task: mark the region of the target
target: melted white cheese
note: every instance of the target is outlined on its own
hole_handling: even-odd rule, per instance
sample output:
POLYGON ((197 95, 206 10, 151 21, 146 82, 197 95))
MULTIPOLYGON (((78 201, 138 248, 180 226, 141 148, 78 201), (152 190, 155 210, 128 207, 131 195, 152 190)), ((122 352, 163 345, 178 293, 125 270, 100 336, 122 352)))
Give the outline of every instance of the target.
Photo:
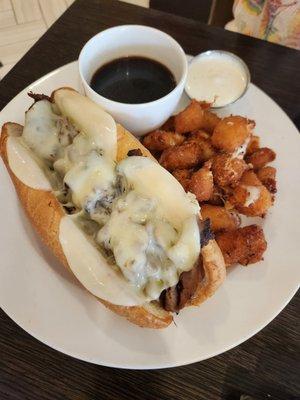
POLYGON ((252 186, 248 185, 243 187, 247 188, 246 189, 248 194, 246 200, 244 204, 245 207, 249 207, 250 205, 254 203, 259 199, 261 192, 260 188, 256 186, 252 186))
POLYGON ((102 156, 95 151, 91 151, 84 159, 73 166, 66 174, 64 178, 65 183, 71 188, 72 194, 72 199, 75 205, 84 209, 88 201, 93 201, 93 197, 99 196, 99 192, 104 194, 112 190, 112 186, 115 180, 115 166, 113 162, 102 156))
POLYGON ((27 145, 42 159, 49 161, 54 160, 57 152, 60 147, 58 132, 58 122, 59 117, 53 113, 51 103, 47 100, 42 100, 37 102, 26 112, 25 119, 25 123, 22 136, 27 145))
POLYGON ((247 150, 247 148, 251 139, 251 135, 249 133, 249 135, 241 146, 238 147, 233 153, 231 157, 234 158, 243 159, 245 154, 247 150))
POLYGON ((12 171, 18 179, 31 188, 36 189, 48 191, 52 190, 49 180, 35 158, 33 153, 24 145, 23 139, 19 137, 9 136, 7 142, 7 152, 9 165, 12 171))
POLYGON ((116 201, 109 219, 102 229, 98 232, 97 239, 106 249, 112 250, 117 264, 126 278, 141 290, 147 283, 147 280, 152 273, 148 270, 152 267, 148 263, 146 253, 151 239, 148 232, 149 228, 148 224, 153 221, 153 212, 155 208, 155 204, 153 200, 140 197, 133 190, 116 201))
POLYGON ((61 156, 54 163, 54 169, 59 173, 61 177, 64 177, 67 172, 75 165, 84 160, 87 155, 93 150, 93 148, 88 136, 81 131, 74 139, 72 143, 66 147, 62 153, 61 151, 61 156))
POLYGON ((69 118, 75 125, 78 128, 89 136, 93 147, 103 150, 105 156, 106 156, 115 161, 117 149, 117 133, 116 124, 113 118, 98 105, 86 97, 73 90, 65 89, 60 89, 54 93, 54 100, 62 114, 69 118))
POLYGON ((88 240, 84 234, 76 225, 70 216, 64 216, 60 222, 59 239, 71 270, 80 282, 94 295, 102 299, 110 302, 114 304, 121 304, 125 306, 129 306, 140 305, 144 303, 148 300, 142 293, 138 293, 134 287, 129 283, 108 264, 106 260, 92 243, 88 240))
POLYGON ((135 191, 142 196, 155 199, 159 205, 159 211, 160 215, 173 224, 175 228, 180 229, 183 221, 192 216, 198 215, 200 210, 197 200, 191 195, 187 195, 183 188, 173 176, 156 162, 146 157, 133 156, 125 159, 118 164, 117 171, 126 178, 128 186, 133 185, 135 191))
POLYGON ((127 191, 124 195, 114 202, 110 218, 97 235, 98 242, 104 247, 113 252, 117 264, 128 281, 145 293, 152 299, 158 298, 162 290, 177 283, 181 272, 190 270, 198 259, 200 251, 200 236, 197 222, 199 207, 183 190, 176 180, 156 162, 144 157, 129 157, 121 162, 117 168, 118 172, 126 181, 127 191))
POLYGON ((183 222, 183 225, 181 230, 181 234, 177 242, 168 252, 168 256, 173 262, 177 268, 180 272, 190 270, 198 258, 200 250, 200 244, 199 229, 197 219, 193 217, 190 217, 183 222))

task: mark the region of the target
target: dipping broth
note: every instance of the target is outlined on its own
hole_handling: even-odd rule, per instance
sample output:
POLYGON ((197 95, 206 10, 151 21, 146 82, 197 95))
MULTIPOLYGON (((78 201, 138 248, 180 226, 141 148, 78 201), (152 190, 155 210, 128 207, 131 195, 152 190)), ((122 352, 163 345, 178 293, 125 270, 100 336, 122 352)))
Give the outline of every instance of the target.
POLYGON ((137 56, 130 56, 116 59, 100 67, 94 74, 91 80, 90 87, 100 95, 106 98, 120 103, 133 104, 147 103, 161 98, 171 92, 176 86, 176 81, 171 71, 165 66, 158 62, 148 58, 137 56))

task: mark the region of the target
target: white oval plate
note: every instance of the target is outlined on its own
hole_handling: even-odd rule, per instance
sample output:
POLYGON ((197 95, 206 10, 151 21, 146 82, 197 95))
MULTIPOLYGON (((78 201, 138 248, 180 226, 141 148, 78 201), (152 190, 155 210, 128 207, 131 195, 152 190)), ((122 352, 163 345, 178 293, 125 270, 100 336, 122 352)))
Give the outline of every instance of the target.
MULTIPOLYGON (((285 306, 297 290, 299 278, 300 209, 299 205, 300 189, 299 159, 300 155, 300 139, 297 129, 278 105, 252 83, 247 93, 241 100, 221 112, 227 115, 231 113, 244 115, 255 120, 257 124, 255 131, 261 136, 263 145, 269 146, 277 152, 277 159, 274 164, 278 169, 278 182, 279 190, 275 205, 262 223, 268 243, 268 247, 264 261, 249 267, 236 267, 229 269, 226 282, 214 296, 198 308, 188 308, 175 317, 176 323, 161 331, 142 329, 133 325, 104 308, 97 300, 81 287, 55 259, 37 237, 23 213, 4 165, 0 162, 0 180, 1 184, 0 199, 0 252, 1 256, 0 273, 0 304, 4 311, 21 327, 36 338, 57 350, 82 360, 102 365, 125 368, 143 369, 173 367, 200 361, 219 354, 245 341, 269 323, 285 306)), ((71 86, 79 90, 80 85, 76 61, 53 71, 31 85, 15 97, 0 113, 0 125, 7 121, 23 123, 25 111, 33 101, 25 94, 30 90, 40 93, 50 94, 52 90, 62 86, 71 86)))

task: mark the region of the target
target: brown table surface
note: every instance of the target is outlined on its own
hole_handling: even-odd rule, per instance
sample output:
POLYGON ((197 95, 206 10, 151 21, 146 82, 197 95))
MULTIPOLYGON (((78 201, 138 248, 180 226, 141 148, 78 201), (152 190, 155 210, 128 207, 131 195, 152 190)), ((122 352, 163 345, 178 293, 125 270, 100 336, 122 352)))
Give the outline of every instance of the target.
MULTIPOLYGON (((241 394, 251 395, 255 399, 277 399, 284 400, 300 398, 299 366, 299 296, 296 296, 278 317, 254 337, 232 350, 206 361, 179 368, 151 371, 135 371, 106 368, 82 362, 60 353, 37 341, 21 329, 1 311, 0 316, 0 400, 17 400, 72 399, 76 400, 99 399, 201 399, 208 400, 227 399, 238 400, 241 394)), ((236 53, 246 61, 250 69, 253 82, 265 91, 285 110, 292 120, 299 123, 300 111, 299 106, 300 84, 299 74, 300 62, 300 52, 230 32, 194 21, 158 11, 145 9, 110 0, 78 0, 49 30, 0 83, 0 108, 4 107, 17 93, 30 83, 50 71, 77 58, 82 45, 95 33, 111 26, 129 23, 150 25, 171 34, 190 55, 209 49, 225 49, 236 53)), ((272 114, 265 117, 272 118, 272 114)))

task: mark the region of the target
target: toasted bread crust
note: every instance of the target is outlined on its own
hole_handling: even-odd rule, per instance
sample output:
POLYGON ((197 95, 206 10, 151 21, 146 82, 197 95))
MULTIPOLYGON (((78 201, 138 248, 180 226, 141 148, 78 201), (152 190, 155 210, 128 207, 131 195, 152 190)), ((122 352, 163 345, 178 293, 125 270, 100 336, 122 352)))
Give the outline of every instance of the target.
POLYGON ((121 161, 123 159, 127 157, 127 153, 131 150, 137 149, 141 150, 143 156, 148 157, 156 161, 156 160, 152 155, 149 150, 145 148, 139 140, 131 134, 123 127, 119 124, 117 124, 117 161, 121 161))
POLYGON ((203 248, 202 246, 201 253, 203 262, 203 266, 205 273, 205 278, 201 281, 195 294, 188 305, 198 306, 207 299, 212 296, 224 281, 226 276, 226 269, 224 259, 221 251, 218 245, 215 240, 210 240, 203 248))
MULTIPOLYGON (((15 176, 9 166, 7 152, 7 139, 10 134, 15 135, 22 132, 22 125, 9 122, 3 125, 0 140, 0 153, 14 185, 21 203, 28 217, 45 244, 50 248, 63 265, 71 271, 59 240, 59 232, 60 220, 65 214, 64 210, 52 192, 33 189, 27 186, 15 176)), ((207 298, 212 295, 224 280, 226 271, 222 254, 216 242, 211 240, 202 250, 203 263, 205 272, 205 281, 200 283, 196 294, 188 305, 197 305, 203 302, 207 298)), ((173 318, 171 314, 154 302, 141 306, 128 307, 115 305, 99 298, 96 298, 103 304, 112 311, 119 315, 124 317, 131 322, 141 327, 158 329, 167 327, 172 322, 173 318)), ((120 125, 117 125, 117 136, 118 140, 117 157, 118 161, 126 157, 129 150, 136 149, 140 149, 143 155, 149 157, 153 158, 149 151, 134 137, 120 125)))
POLYGON ((52 192, 34 189, 22 183, 11 170, 8 162, 7 149, 7 142, 9 134, 13 134, 17 130, 22 132, 22 126, 14 123, 7 123, 3 125, 0 140, 0 152, 2 157, 23 207, 32 224, 45 244, 50 247, 56 256, 66 267, 68 264, 58 239, 59 231, 59 226, 61 218, 65 215, 63 210, 56 198, 52 192))

